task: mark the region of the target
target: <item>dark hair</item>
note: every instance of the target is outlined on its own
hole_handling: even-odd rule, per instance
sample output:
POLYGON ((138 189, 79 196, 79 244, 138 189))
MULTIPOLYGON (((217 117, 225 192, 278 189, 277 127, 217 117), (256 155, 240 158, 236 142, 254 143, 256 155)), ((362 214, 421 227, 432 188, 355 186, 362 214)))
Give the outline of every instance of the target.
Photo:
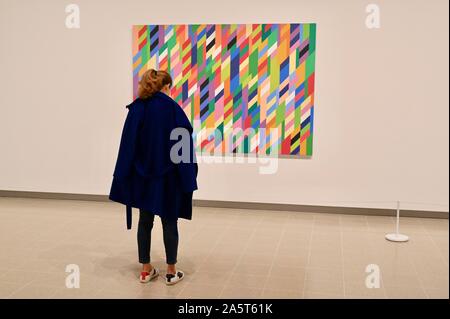
POLYGON ((138 92, 138 96, 141 98, 147 98, 151 96, 155 93, 159 91, 166 85, 172 86, 172 79, 170 75, 167 71, 161 70, 158 71, 153 69, 148 69, 143 75, 139 83, 138 92))

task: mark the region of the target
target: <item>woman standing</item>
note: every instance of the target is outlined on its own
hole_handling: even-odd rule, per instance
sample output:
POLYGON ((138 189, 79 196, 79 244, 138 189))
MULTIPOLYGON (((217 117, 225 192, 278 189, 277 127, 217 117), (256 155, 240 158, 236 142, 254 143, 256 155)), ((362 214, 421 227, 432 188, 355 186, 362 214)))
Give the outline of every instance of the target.
POLYGON ((184 273, 176 267, 179 241, 177 223, 178 218, 192 219, 192 194, 197 188, 196 178, 198 171, 192 137, 193 128, 181 107, 169 96, 172 80, 168 72, 150 69, 143 74, 138 90, 138 98, 127 106, 128 113, 123 130, 116 164, 109 199, 126 205, 127 219, 127 228, 131 229, 131 207, 139 208, 140 214, 137 236, 139 261, 142 265, 142 271, 140 275, 140 281, 144 283, 148 282, 159 275, 159 270, 152 266, 150 260, 151 234, 155 214, 160 216, 162 223, 167 267, 166 284, 171 285, 176 283, 184 278, 184 273), (186 134, 172 134, 181 130, 185 130, 186 134), (170 151, 175 148, 183 153, 170 151), (178 136, 182 136, 182 140, 177 140, 178 136))

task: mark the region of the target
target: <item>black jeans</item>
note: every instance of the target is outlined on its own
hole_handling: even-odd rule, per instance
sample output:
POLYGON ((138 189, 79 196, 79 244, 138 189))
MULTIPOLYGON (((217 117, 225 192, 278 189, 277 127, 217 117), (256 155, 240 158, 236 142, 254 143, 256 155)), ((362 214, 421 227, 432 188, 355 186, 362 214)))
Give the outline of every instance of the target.
MULTIPOLYGON (((151 235, 155 215, 149 212, 140 209, 140 214, 137 235, 138 246, 139 262, 143 264, 150 263, 151 235)), ((166 255, 166 264, 176 264, 177 260, 178 240, 178 236, 177 219, 168 220, 168 219, 161 218, 163 230, 163 237, 166 255)))

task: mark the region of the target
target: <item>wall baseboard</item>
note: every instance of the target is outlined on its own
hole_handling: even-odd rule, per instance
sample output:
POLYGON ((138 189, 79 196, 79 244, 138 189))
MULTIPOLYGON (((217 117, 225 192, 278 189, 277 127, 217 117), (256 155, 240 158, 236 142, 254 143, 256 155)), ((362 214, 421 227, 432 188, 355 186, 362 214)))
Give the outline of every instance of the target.
MULTIPOLYGON (((316 213, 337 214, 358 215, 377 216, 396 216, 396 209, 375 208, 353 207, 328 206, 306 205, 272 203, 239 202, 206 200, 194 200, 194 206, 205 207, 214 207, 225 208, 244 209, 263 210, 286 211, 316 213)), ((441 211, 404 210, 401 210, 401 216, 404 217, 430 218, 449 219, 449 212, 441 211)))
MULTIPOLYGON (((339 214, 361 215, 374 216, 395 216, 397 212, 393 209, 375 208, 349 207, 327 206, 305 205, 290 204, 270 203, 242 202, 211 200, 205 200, 193 199, 193 205, 199 207, 227 208, 234 209, 269 210, 316 213, 339 214)), ((79 194, 67 193, 20 191, 0 190, 0 197, 29 198, 46 199, 69 200, 98 201, 109 201, 108 196, 104 195, 79 194)), ((401 216, 406 217, 428 218, 449 219, 449 211, 433 211, 411 210, 401 210, 401 216)))

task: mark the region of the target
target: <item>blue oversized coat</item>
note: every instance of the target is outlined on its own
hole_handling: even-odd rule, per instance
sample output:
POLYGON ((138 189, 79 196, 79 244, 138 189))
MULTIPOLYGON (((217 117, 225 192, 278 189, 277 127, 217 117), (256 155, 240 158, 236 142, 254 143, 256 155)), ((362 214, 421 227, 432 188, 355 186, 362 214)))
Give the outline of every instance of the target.
MULTIPOLYGON (((193 129, 186 115, 180 106, 170 97, 160 91, 151 97, 146 99, 137 99, 128 106, 128 114, 123 128, 119 150, 109 197, 110 200, 126 205, 127 219, 127 228, 131 229, 131 207, 139 208, 168 219, 184 218, 192 219, 192 194, 197 188, 196 178, 198 171, 192 137, 193 129), (176 164, 171 160, 170 155, 171 147, 180 140, 171 140, 170 135, 173 129, 178 127, 188 129, 190 146, 189 161, 176 164)), ((182 151, 187 151, 186 147, 182 151)))

